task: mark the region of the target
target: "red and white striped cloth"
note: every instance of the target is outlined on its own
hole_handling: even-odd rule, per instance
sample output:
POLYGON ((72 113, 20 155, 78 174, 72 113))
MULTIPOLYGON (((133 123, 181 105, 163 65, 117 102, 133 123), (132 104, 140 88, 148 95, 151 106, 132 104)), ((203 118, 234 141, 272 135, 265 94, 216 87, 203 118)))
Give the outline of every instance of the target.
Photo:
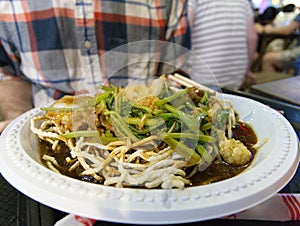
MULTIPOLYGON (((291 194, 287 193, 283 194, 279 193, 271 197, 271 198, 260 204, 244 211, 234 214, 228 216, 221 219, 223 219, 259 220, 276 221, 281 221, 279 222, 288 221, 300 221, 300 194, 291 194)), ((65 217, 57 222, 54 226, 66 226, 64 225, 73 226, 93 226, 96 221, 95 220, 77 216, 72 214, 70 214, 65 217)))
POLYGON ((67 226, 65 225, 72 226, 93 226, 95 224, 96 220, 91 219, 75 215, 71 214, 69 214, 63 218, 56 223, 55 226, 67 226))
POLYGON ((295 221, 300 220, 300 194, 288 194, 290 193, 282 194, 278 193, 262 203, 258 205, 241 212, 223 218, 226 219, 236 219, 259 220, 280 221, 295 221))

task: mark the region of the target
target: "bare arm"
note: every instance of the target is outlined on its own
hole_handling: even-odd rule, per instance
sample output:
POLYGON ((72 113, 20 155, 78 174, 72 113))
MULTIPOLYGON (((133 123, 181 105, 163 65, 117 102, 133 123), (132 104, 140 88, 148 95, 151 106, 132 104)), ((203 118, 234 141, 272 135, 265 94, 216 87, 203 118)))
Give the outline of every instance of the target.
POLYGON ((250 71, 256 49, 258 40, 258 36, 256 30, 253 18, 252 18, 247 21, 247 45, 248 55, 248 59, 247 72, 246 70, 244 81, 240 88, 243 89, 247 88, 248 87, 253 84, 255 84, 257 79, 255 74, 250 71))
POLYGON ((258 36, 256 31, 255 26, 253 19, 254 18, 252 18, 248 20, 247 25, 247 39, 248 57, 248 69, 250 69, 254 56, 254 55, 256 51, 258 39, 258 36))
POLYGON ((20 115, 33 107, 32 102, 31 85, 27 82, 20 79, 13 79, 9 80, 0 81, 0 119, 1 117, 0 126, 0 134, 8 123, 20 115))
POLYGON ((264 32, 267 33, 279 34, 284 35, 288 35, 292 34, 296 31, 299 26, 299 23, 295 21, 292 21, 289 25, 281 27, 276 28, 276 27, 271 26, 267 25, 264 27, 264 32))

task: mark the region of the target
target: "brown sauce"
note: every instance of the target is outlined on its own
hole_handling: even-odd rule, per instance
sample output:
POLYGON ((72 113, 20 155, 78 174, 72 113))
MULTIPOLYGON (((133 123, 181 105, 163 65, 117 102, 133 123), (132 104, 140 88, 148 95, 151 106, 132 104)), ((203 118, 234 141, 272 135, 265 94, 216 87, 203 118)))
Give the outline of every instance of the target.
MULTIPOLYGON (((224 180, 236 176, 246 169, 251 163, 251 162, 246 165, 242 166, 233 166, 223 161, 215 160, 206 170, 198 172, 192 176, 191 181, 191 186, 196 186, 208 184, 219 181, 224 180)), ((255 156, 257 150, 252 147, 253 145, 257 143, 257 137, 252 127, 245 123, 239 122, 233 130, 233 135, 235 139, 239 140, 252 152, 252 156, 255 156)))
MULTIPOLYGON (((190 178, 191 182, 190 186, 196 186, 208 184, 219 181, 227 179, 235 176, 239 174, 247 168, 251 163, 251 162, 246 165, 237 167, 236 166, 232 166, 223 161, 215 160, 206 170, 199 172, 199 171, 190 178)), ((101 184, 101 182, 97 181, 91 176, 80 176, 80 174, 83 170, 82 166, 77 168, 72 172, 68 171, 70 165, 65 161, 66 157, 70 156, 69 150, 64 144, 60 146, 61 148, 60 152, 58 153, 53 152, 50 145, 44 141, 40 140, 39 145, 40 143, 39 151, 40 149, 40 158, 43 164, 46 166, 46 162, 41 157, 46 154, 55 157, 55 158, 61 167, 59 170, 63 174, 70 177, 89 182, 101 184)), ((253 157, 254 157, 257 151, 251 147, 257 143, 257 137, 253 129, 248 125, 244 123, 239 122, 237 126, 233 130, 234 138, 239 140, 244 143, 251 152, 253 157)))
POLYGON ((70 172, 69 169, 71 167, 71 163, 67 163, 66 158, 69 157, 71 158, 70 151, 68 147, 65 144, 61 143, 60 148, 60 152, 55 152, 51 149, 51 145, 43 140, 39 140, 40 159, 43 165, 47 167, 47 163, 46 162, 42 157, 44 155, 48 155, 54 157, 60 166, 59 171, 64 175, 77 179, 84 181, 100 184, 101 183, 93 178, 94 177, 88 176, 83 176, 79 175, 84 171, 84 169, 81 165, 75 169, 76 170, 70 172))

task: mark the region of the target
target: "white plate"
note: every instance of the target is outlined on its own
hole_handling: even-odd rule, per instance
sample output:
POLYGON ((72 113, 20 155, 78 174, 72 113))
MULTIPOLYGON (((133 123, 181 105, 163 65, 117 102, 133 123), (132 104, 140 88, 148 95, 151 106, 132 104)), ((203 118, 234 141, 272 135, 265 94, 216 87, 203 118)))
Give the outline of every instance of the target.
POLYGON ((250 113, 249 122, 254 128, 260 140, 267 136, 270 140, 259 151, 250 167, 238 176, 219 182, 208 185, 188 188, 181 190, 167 190, 123 189, 87 183, 54 173, 40 164, 37 151, 37 138, 29 131, 29 120, 35 115, 40 113, 40 109, 34 109, 24 114, 15 120, 7 127, 0 139, 0 167, 2 175, 17 189, 26 195, 39 202, 62 211, 101 220, 124 223, 155 224, 169 224, 199 221, 222 217, 250 208, 264 201, 284 187, 293 176, 297 168, 299 160, 298 139, 291 125, 280 113, 260 103, 246 98, 224 94, 225 98, 232 101, 236 110, 243 118, 250 113))

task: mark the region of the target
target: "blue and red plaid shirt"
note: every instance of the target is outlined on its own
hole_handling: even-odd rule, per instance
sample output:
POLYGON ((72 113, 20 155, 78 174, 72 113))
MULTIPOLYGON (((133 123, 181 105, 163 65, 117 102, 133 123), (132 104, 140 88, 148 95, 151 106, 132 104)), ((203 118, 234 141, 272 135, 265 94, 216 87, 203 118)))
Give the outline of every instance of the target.
POLYGON ((153 40, 165 41, 188 49, 190 48, 190 36, 188 24, 187 7, 185 0, 133 0, 129 1, 123 0, 47 0, 43 1, 37 0, 2 0, 0 4, 0 80, 16 77, 24 77, 32 83, 36 106, 47 103, 52 100, 60 98, 63 94, 90 91, 91 87, 114 79, 119 82, 127 84, 130 79, 141 78, 160 73, 159 68, 160 64, 157 55, 162 55, 161 48, 167 49, 169 53, 173 54, 173 47, 167 47, 159 42, 153 42, 153 40))

